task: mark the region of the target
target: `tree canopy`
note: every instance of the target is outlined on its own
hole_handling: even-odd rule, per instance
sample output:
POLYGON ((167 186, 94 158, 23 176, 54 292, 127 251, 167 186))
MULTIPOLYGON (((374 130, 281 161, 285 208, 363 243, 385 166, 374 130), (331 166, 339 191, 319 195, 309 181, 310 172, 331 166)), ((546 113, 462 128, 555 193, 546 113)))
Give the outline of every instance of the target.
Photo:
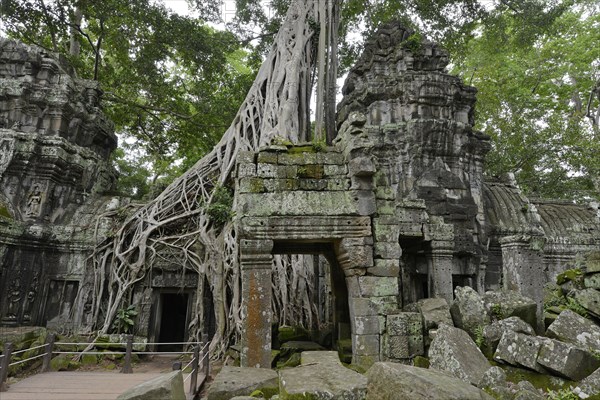
MULTIPOLYGON (((224 31, 211 28, 206 22, 220 20, 223 0, 189 0, 197 13, 196 17, 176 15, 159 2, 109 0, 101 2, 86 0, 6 0, 2 2, 5 29, 10 36, 69 56, 79 76, 99 80, 105 92, 103 105, 123 139, 115 158, 123 189, 140 197, 152 189, 155 193, 212 148, 229 125, 249 88, 259 65, 270 46, 289 5, 290 0, 272 0, 267 8, 261 0, 236 0, 236 15, 224 31)), ((493 175, 515 173, 519 183, 530 194, 553 197, 598 197, 598 111, 600 107, 600 51, 599 6, 592 0, 499 0, 492 2, 480 0, 435 0, 379 1, 346 0, 341 2, 340 33, 340 73, 345 72, 360 52, 362 40, 383 22, 398 18, 450 50, 452 71, 479 89, 477 127, 493 138, 493 149, 488 157, 487 172, 493 175)))

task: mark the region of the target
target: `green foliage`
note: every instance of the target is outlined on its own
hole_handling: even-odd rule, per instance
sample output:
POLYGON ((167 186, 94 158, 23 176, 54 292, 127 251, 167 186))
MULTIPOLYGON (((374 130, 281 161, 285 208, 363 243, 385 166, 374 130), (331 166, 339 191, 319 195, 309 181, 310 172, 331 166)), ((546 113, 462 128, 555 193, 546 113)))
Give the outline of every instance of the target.
POLYGON ((566 303, 565 307, 578 314, 585 318, 589 317, 588 311, 575 299, 567 296, 566 299, 566 303))
POLYGON ((491 306, 491 311, 490 309, 492 316, 495 320, 501 320, 505 318, 506 318, 506 312, 503 308, 501 304, 497 303, 491 306))
POLYGON ((485 343, 484 332, 484 326, 481 325, 476 327, 474 332, 475 336, 475 342, 477 346, 481 349, 485 343))
POLYGON ((327 146, 327 144, 325 140, 325 136, 322 136, 321 139, 317 140, 313 140, 312 144, 312 148, 314 152, 322 152, 326 150, 327 146))
POLYGON ((422 46, 422 42, 423 38, 421 34, 417 32, 411 35, 403 42, 402 43, 402 47, 403 47, 409 50, 413 53, 418 53, 422 46))
POLYGON ((135 322, 135 318, 138 314, 137 310, 136 310, 134 305, 130 305, 126 308, 122 308, 117 311, 115 318, 112 325, 112 328, 115 333, 128 333, 132 332, 135 322))
POLYGON ((7 207, 2 203, 0 201, 0 217, 4 217, 9 219, 13 219, 13 218, 7 207))
POLYGON ((209 205, 205 207, 205 211, 216 226, 221 227, 233 218, 234 214, 233 209, 233 196, 230 190, 222 185, 215 187, 211 201, 209 205))
POLYGON ((581 398, 570 388, 566 388, 564 389, 560 389, 556 391, 549 390, 548 393, 548 399, 551 400, 578 400, 581 398))

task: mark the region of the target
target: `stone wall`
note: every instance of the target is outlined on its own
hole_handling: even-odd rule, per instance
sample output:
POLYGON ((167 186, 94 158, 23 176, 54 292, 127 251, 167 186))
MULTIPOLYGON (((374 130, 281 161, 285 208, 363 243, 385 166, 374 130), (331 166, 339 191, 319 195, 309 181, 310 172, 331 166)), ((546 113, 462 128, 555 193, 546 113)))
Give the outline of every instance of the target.
MULTIPOLYGON (((77 79, 69 68, 59 57, 35 47, 26 46, 15 41, 0 38, 0 293, 8 293, 0 298, 0 325, 62 325, 67 321, 78 323, 85 309, 84 303, 77 306, 79 312, 75 320, 70 313, 84 270, 85 261, 95 243, 93 235, 97 217, 103 212, 117 207, 121 199, 104 194, 113 188, 116 176, 110 165, 109 156, 117 144, 112 125, 103 114, 99 105, 101 93, 96 82, 77 79)), ((109 220, 100 220, 100 234, 108 226, 109 220)))

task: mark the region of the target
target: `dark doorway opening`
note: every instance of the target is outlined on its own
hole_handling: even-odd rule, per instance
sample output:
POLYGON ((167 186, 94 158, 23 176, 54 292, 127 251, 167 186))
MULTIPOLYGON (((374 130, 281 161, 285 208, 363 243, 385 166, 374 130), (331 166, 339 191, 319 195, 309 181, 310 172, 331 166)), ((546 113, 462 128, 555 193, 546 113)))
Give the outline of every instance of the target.
MULTIPOLYGON (((186 341, 186 326, 188 310, 188 293, 161 293, 161 305, 160 326, 158 343, 180 343, 186 341)), ((182 351, 184 345, 178 344, 166 344, 158 346, 160 351, 182 351)))

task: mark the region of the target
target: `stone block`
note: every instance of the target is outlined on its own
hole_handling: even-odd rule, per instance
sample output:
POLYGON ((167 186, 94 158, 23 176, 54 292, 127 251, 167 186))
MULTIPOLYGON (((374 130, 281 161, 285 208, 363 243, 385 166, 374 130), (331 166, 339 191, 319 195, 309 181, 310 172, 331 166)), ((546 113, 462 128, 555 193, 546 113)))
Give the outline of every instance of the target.
POLYGON ((256 153, 252 151, 240 151, 237 156, 236 158, 236 162, 238 165, 242 164, 255 163, 256 153))
POLYGON ((584 399, 592 398, 594 396, 593 398, 598 398, 600 395, 600 368, 599 368, 587 377, 580 382, 578 386, 574 388, 573 392, 579 396, 579 398, 584 399))
POLYGON ((353 344, 353 349, 354 354, 359 355, 378 355, 380 348, 380 335, 360 335, 352 334, 353 344))
POLYGON ((385 259, 399 259, 401 255, 401 250, 400 245, 396 242, 385 242, 377 241, 374 246, 374 253, 375 257, 385 259))
POLYGON ((278 154, 275 152, 260 151, 257 156, 257 162, 260 163, 264 163, 277 164, 278 162, 278 154))
POLYGON ((455 326, 468 332, 472 338, 476 338, 476 331, 490 324, 489 317, 485 309, 483 299, 473 288, 465 286, 466 287, 456 287, 454 292, 455 298, 450 308, 450 310, 455 326))
MULTIPOLYGON (((386 242, 397 243, 399 236, 399 227, 396 225, 384 224, 377 222, 378 218, 374 219, 373 229, 374 233, 374 237, 377 241, 386 242)), ((397 258, 395 257, 388 257, 391 258, 397 258)))
POLYGON ((422 316, 418 313, 402 312, 387 316, 386 327, 387 331, 383 338, 382 354, 388 359, 398 360, 403 359, 409 359, 424 354, 423 327, 422 316))
POLYGON ((397 296, 383 296, 379 297, 351 298, 350 297, 349 302, 350 317, 354 318, 358 316, 379 315, 385 315, 398 309, 397 296))
POLYGON ((468 334, 463 330, 442 324, 439 328, 430 346, 428 353, 431 368, 446 372, 455 377, 463 381, 476 385, 482 380, 484 374, 491 366, 488 361, 468 334))
POLYGON ((366 272, 370 275, 385 277, 398 277, 400 273, 399 259, 374 259, 374 266, 368 268, 366 272))
POLYGON ((377 199, 376 202, 377 211, 378 215, 395 215, 396 205, 395 201, 393 200, 383 200, 377 199))
POLYGON ((358 283, 361 297, 369 297, 373 296, 377 297, 386 296, 397 296, 399 292, 398 289, 398 279, 394 277, 360 276, 362 277, 358 277, 358 283))
POLYGON ((261 193, 267 190, 266 189, 264 183, 264 179, 253 177, 246 177, 238 180, 238 185, 237 189, 239 193, 261 193))
POLYGON ((595 316, 600 318, 600 291, 595 289, 589 288, 580 291, 576 291, 574 297, 576 301, 584 307, 587 311, 595 316))
POLYGON ((270 369, 262 368, 251 368, 224 366, 221 370, 215 377, 208 390, 207 395, 207 400, 225 400, 235 396, 249 395, 256 390, 261 390, 263 393, 272 395, 278 392, 278 373, 270 369))
POLYGON ((302 179, 298 180, 298 190, 321 191, 326 190, 328 186, 328 179, 302 179))
POLYGON ((322 152, 316 153, 316 162, 320 164, 331 165, 344 165, 344 169, 346 163, 344 155, 341 153, 333 151, 322 152))
POLYGON ((600 361, 592 354, 573 345, 562 342, 556 340, 548 339, 543 344, 540 350, 537 361, 542 366, 560 376, 575 381, 579 381, 586 377, 596 370, 600 365, 600 361))
POLYGON ((262 163, 258 163, 257 166, 257 176, 261 178, 278 178, 277 165, 273 164, 262 163))
POLYGON ((385 326, 385 319, 383 316, 373 315, 371 316, 358 316, 353 319, 354 323, 354 332, 358 335, 364 335, 381 334, 385 326))
POLYGON ((322 363, 315 363, 317 364, 304 365, 294 368, 284 369, 279 372, 280 389, 279 396, 280 400, 298 400, 331 399, 360 400, 365 398, 367 387, 367 378, 363 375, 344 367, 340 364, 322 363))
POLYGON ((531 299, 515 291, 504 290, 502 291, 489 291, 482 295, 486 310, 491 317, 497 319, 503 319, 514 316, 518 317, 533 327, 537 326, 537 304, 531 299))
POLYGON ((378 362, 371 367, 367 374, 368 384, 366 400, 382 400, 386 399, 407 400, 427 400, 434 399, 457 400, 493 400, 493 398, 480 389, 437 370, 421 368, 389 362, 378 362))
POLYGON ((277 176, 278 178, 287 179, 296 179, 297 177, 297 167, 293 165, 278 165, 277 168, 277 176))
POLYGON ((593 352, 600 352, 600 327, 591 321, 577 314, 570 310, 563 310, 546 331, 546 336, 557 339, 564 342, 574 344, 586 350, 593 352))
POLYGON ((357 157, 350 160, 348 164, 348 168, 350 175, 355 176, 372 176, 376 171, 376 167, 370 157, 361 156, 363 157, 357 157))
POLYGON ((421 299, 414 303, 410 304, 405 307, 405 311, 419 312, 423 317, 425 330, 428 331, 436 328, 442 324, 453 326, 453 322, 448 303, 445 298, 430 298, 426 299, 421 299))
POLYGON ((378 186, 375 191, 376 199, 395 200, 396 198, 396 194, 395 190, 391 187, 387 186, 378 186))
MULTIPOLYGON (((153 400, 157 399, 172 400, 186 400, 184 389, 184 383, 181 371, 174 371, 167 374, 160 375, 160 376, 149 381, 141 383, 126 391, 117 397, 117 400, 153 400)), ((217 398, 212 399, 217 400, 217 398)))
POLYGON ((237 164, 237 178, 251 177, 255 176, 256 172, 256 165, 253 163, 239 163, 241 164, 237 164))
POLYGON ((586 274, 584 277, 584 286, 587 288, 592 288, 598 290, 600 290, 600 273, 594 273, 592 274, 586 274))
POLYGON ((329 164, 323 166, 324 170, 324 176, 328 177, 345 176, 347 173, 347 169, 346 164, 329 164))
POLYGON ((505 331, 499 343, 496 351, 494 355, 494 360, 531 369, 541 373, 546 373, 546 371, 541 365, 537 363, 538 354, 546 338, 535 337, 509 331, 505 331))
POLYGON ((327 190, 336 191, 342 191, 349 190, 350 186, 350 179, 344 178, 331 178, 327 180, 327 190))
POLYGON ((535 332, 531 326, 518 317, 510 317, 502 320, 493 322, 491 325, 485 327, 483 331, 483 335, 485 343, 486 351, 492 354, 495 352, 502 337, 505 332, 511 332, 522 333, 526 335, 535 335, 535 332))

